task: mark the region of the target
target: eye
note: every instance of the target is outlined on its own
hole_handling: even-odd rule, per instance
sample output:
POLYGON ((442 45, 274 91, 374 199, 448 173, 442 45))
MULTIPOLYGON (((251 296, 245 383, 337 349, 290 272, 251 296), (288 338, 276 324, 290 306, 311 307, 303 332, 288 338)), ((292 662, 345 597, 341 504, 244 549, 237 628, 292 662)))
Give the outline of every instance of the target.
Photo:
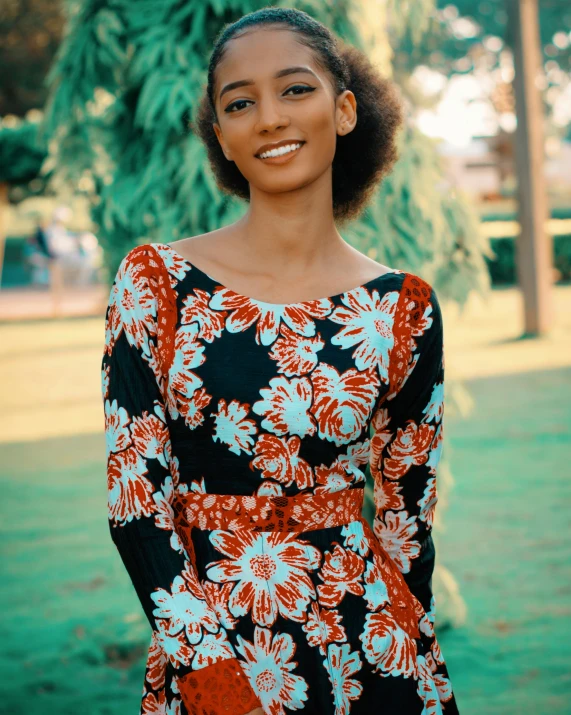
MULTIPOLYGON (((294 85, 286 90, 284 93, 285 95, 293 90, 303 90, 303 91, 295 94, 303 94, 307 92, 312 92, 316 89, 314 87, 302 85, 294 85)), ((224 111, 227 113, 235 113, 231 110, 239 105, 246 103, 252 100, 237 100, 231 103, 224 111)), ((236 110, 240 112, 240 109, 236 110)))
POLYGON ((286 90, 285 94, 295 89, 300 89, 312 92, 315 88, 313 87, 301 85, 296 85, 291 87, 286 90))

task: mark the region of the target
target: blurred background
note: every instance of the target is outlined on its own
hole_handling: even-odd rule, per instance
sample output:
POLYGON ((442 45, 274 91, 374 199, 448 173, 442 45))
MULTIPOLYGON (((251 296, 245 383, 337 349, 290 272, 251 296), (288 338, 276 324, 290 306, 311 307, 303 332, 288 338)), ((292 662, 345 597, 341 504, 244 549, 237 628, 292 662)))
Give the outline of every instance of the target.
MULTIPOLYGON (((399 85, 408 113, 398 162, 363 215, 341 233, 352 245, 385 265, 417 273, 434 285, 444 309, 447 427, 442 460, 435 536, 438 560, 434 580, 439 638, 462 714, 571 713, 571 478, 571 5, 565 0, 333 0, 275 3, 305 10, 361 49, 399 85)), ((0 459, 2 557, 0 565, 1 649, 0 713, 125 714, 138 709, 150 629, 108 532, 100 366, 109 284, 122 257, 137 243, 172 240, 213 230, 240 218, 246 204, 218 192, 200 141, 188 130, 203 84, 213 40, 222 25, 265 5, 254 0, 3 0, 0 17, 0 459)))

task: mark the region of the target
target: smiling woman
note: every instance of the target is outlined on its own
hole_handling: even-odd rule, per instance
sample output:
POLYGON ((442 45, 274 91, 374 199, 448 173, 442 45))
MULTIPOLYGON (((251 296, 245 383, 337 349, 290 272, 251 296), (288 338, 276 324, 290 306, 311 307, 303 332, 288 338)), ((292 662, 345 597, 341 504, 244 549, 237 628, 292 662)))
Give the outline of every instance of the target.
POLYGON ((327 28, 299 10, 271 8, 250 14, 224 29, 215 44, 198 125, 221 188, 249 199, 249 211, 237 224, 171 244, 151 243, 133 248, 121 262, 109 298, 102 376, 107 438, 108 515, 111 533, 152 629, 140 712, 200 715, 281 715, 301 711, 310 715, 454 715, 458 710, 443 656, 435 635, 431 579, 435 557, 431 533, 437 499, 436 472, 442 446, 444 375, 442 315, 435 290, 419 276, 383 267, 346 245, 336 230, 335 221, 354 217, 396 157, 394 138, 402 114, 395 90, 356 48, 343 47, 327 28), (375 518, 371 527, 362 513, 367 468, 374 482, 375 518), (300 294, 283 301, 278 283, 293 285, 300 294), (288 281, 284 275, 295 269, 310 279, 288 281))
MULTIPOLYGON (((333 36, 329 30, 305 13, 284 9, 266 9, 248 15, 221 30, 209 62, 207 86, 198 109, 196 122, 190 126, 204 142, 210 163, 219 186, 224 191, 250 201, 252 184, 256 184, 256 171, 241 154, 248 151, 251 158, 262 146, 252 146, 252 125, 260 122, 260 113, 277 111, 281 122, 287 117, 298 126, 293 117, 305 118, 308 135, 312 128, 307 120, 320 121, 322 130, 336 123, 333 132, 311 132, 313 147, 306 146, 299 156, 308 149, 305 159, 318 172, 328 165, 331 169, 334 218, 338 224, 349 222, 360 214, 370 199, 372 191, 390 170, 397 158, 396 135, 403 120, 401 101, 395 85, 379 74, 367 57, 356 48, 333 36), (252 44, 262 28, 268 31, 287 33, 294 48, 283 54, 283 58, 300 57, 307 61, 295 66, 280 66, 269 76, 259 74, 268 66, 267 47, 261 45, 256 56, 251 55, 248 76, 238 76, 238 57, 243 58, 238 40, 252 44), (231 81, 219 82, 221 73, 231 81), (314 114, 320 108, 320 117, 314 114)), ((307 138, 287 132, 287 139, 302 140, 307 138)))

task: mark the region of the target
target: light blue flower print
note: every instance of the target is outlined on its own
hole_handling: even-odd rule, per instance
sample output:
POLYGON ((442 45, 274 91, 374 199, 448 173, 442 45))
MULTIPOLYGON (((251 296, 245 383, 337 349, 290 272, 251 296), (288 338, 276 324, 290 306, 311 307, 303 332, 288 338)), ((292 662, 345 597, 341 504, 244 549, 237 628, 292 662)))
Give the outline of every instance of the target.
POLYGON ((272 634, 271 630, 256 625, 253 643, 238 635, 236 649, 244 659, 241 664, 263 706, 264 711, 276 715, 285 715, 284 706, 291 710, 302 710, 307 697, 308 684, 302 676, 291 673, 299 664, 292 659, 295 654, 296 646, 291 635, 287 633, 272 634))
POLYGON ((443 711, 441 701, 441 694, 439 694, 435 681, 429 666, 424 656, 418 654, 417 658, 418 670, 418 693, 422 700, 424 705, 421 715, 443 715, 443 711))
POLYGON ((376 555, 373 561, 369 562, 365 571, 364 581, 365 593, 365 597, 369 610, 376 611, 384 607, 385 605, 390 604, 390 601, 386 584, 383 578, 382 572, 376 561, 376 555))
POLYGON ((362 522, 358 521, 354 521, 342 527, 341 534, 344 538, 344 544, 345 548, 349 548, 356 552, 362 556, 366 556, 368 553, 370 548, 368 539, 365 535, 362 522))
POLYGON ((358 651, 350 652, 350 644, 346 643, 340 646, 335 644, 328 645, 328 653, 324 663, 330 678, 335 706, 335 715, 348 715, 350 711, 350 700, 355 700, 360 697, 363 687, 359 681, 349 677, 361 669, 362 664, 358 651))
POLYGON ((347 307, 336 307, 329 319, 345 326, 331 339, 331 343, 345 349, 358 345, 352 354, 356 368, 361 371, 377 366, 381 380, 385 383, 389 381, 388 376, 389 356, 394 344, 393 324, 399 295, 399 291, 391 291, 380 297, 377 289, 370 292, 364 286, 350 294, 346 294, 342 299, 347 307))
POLYGON ((118 402, 115 398, 111 403, 108 399, 105 402, 105 431, 106 447, 109 452, 119 452, 127 447, 132 443, 128 426, 131 420, 126 409, 118 406, 118 402))

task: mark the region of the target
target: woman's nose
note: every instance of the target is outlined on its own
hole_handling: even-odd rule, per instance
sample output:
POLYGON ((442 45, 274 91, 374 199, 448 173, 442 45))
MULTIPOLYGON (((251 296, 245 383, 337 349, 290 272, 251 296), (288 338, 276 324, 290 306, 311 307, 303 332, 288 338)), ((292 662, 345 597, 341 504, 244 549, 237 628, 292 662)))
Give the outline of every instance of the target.
POLYGON ((288 126, 290 121, 287 117, 283 115, 282 110, 277 101, 271 99, 259 100, 258 107, 258 118, 256 124, 256 129, 258 132, 265 131, 274 131, 278 128, 288 126))

